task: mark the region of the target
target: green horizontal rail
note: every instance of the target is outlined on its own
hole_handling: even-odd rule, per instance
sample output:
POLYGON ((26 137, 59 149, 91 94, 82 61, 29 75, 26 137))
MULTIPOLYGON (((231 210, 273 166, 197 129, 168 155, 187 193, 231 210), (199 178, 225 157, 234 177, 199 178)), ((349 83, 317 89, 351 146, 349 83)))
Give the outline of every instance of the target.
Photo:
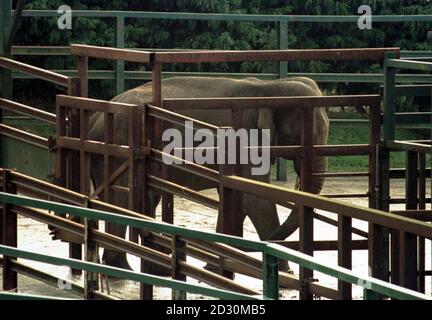
MULTIPOLYGON (((303 266, 365 288, 397 299, 419 299, 430 300, 432 297, 387 283, 378 281, 369 277, 357 276, 350 270, 337 267, 331 267, 320 262, 314 258, 293 250, 264 242, 254 241, 232 236, 193 230, 164 223, 144 220, 98 210, 79 207, 0 192, 0 202, 43 209, 61 213, 68 213, 72 215, 137 227, 174 235, 178 235, 188 238, 193 238, 207 241, 218 242, 263 252, 263 255, 269 255, 297 263, 303 266)), ((202 288, 174 280, 168 280, 155 276, 146 275, 113 267, 102 266, 97 264, 70 259, 52 257, 21 250, 0 246, 0 253, 32 260, 60 265, 68 265, 74 268, 86 270, 90 272, 103 273, 110 275, 137 281, 148 282, 155 285, 170 287, 175 285, 176 289, 204 294, 212 296, 219 293, 228 294, 222 290, 202 288)), ((236 294, 228 292, 233 296, 235 295, 250 298, 250 296, 236 294)))
POLYGON ((388 59, 384 61, 387 67, 388 67, 400 69, 405 69, 423 71, 432 71, 432 62, 417 61, 393 59, 388 59))
MULTIPOLYGON (((272 22, 315 22, 319 23, 346 22, 358 22, 359 15, 347 15, 343 16, 327 15, 263 15, 241 14, 225 14, 203 13, 158 12, 132 11, 109 11, 87 10, 73 10, 73 16, 77 17, 121 18, 159 19, 176 20, 207 20, 230 21, 272 22)), ((374 22, 432 22, 432 16, 428 15, 373 15, 374 22)), ((55 10, 24 10, 22 16, 25 17, 58 17, 59 13, 55 10)))
POLYGON ((278 246, 270 243, 267 247, 267 254, 277 257, 281 259, 291 261, 300 265, 306 268, 317 270, 323 273, 335 276, 340 280, 361 286, 366 289, 374 292, 378 292, 387 296, 388 296, 403 300, 405 299, 432 300, 432 297, 404 288, 367 276, 362 277, 362 279, 355 275, 353 271, 339 267, 330 267, 322 263, 318 262, 310 256, 299 252, 292 253, 287 250, 281 251, 278 246))
POLYGON ((170 288, 213 297, 226 299, 257 300, 261 297, 247 295, 219 289, 214 288, 210 288, 189 284, 178 280, 168 279, 161 277, 137 272, 90 262, 86 262, 74 259, 63 258, 46 255, 18 249, 2 245, 0 245, 0 253, 4 255, 29 260, 36 261, 53 265, 62 266, 68 266, 75 269, 83 270, 88 272, 104 274, 114 277, 145 283, 157 286, 170 288))
MULTIPOLYGON (((337 83, 335 82, 383 83, 384 79, 383 74, 362 74, 340 73, 287 73, 286 77, 308 77, 318 82, 337 83)), ((272 80, 280 78, 278 73, 229 73, 207 72, 163 72, 163 77, 184 76, 226 77, 235 78, 256 77, 262 79, 272 80)), ((428 83, 432 82, 432 75, 426 74, 398 74, 395 80, 399 83, 428 83)), ((112 70, 90 70, 88 74, 90 80, 116 80, 116 73, 112 70)), ((124 76, 125 80, 151 80, 151 71, 125 71, 124 76)), ((69 77, 78 77, 77 70, 53 70, 53 72, 59 73, 69 77)), ((14 71, 13 76, 14 79, 35 79, 34 77, 14 71)))
POLYGON ((218 242, 241 247, 247 249, 258 251, 264 251, 267 243, 249 240, 241 238, 214 233, 193 230, 183 227, 179 227, 166 223, 146 220, 98 210, 79 207, 66 204, 58 203, 0 192, 0 202, 43 209, 60 213, 70 214, 76 216, 120 224, 138 228, 142 228, 169 234, 192 238, 200 239, 214 242, 218 242))
MULTIPOLYGON (((69 46, 12 46, 12 55, 44 55, 42 56, 51 55, 69 56, 71 55, 69 46)), ((432 51, 417 51, 401 50, 400 54, 402 58, 428 58, 432 56, 432 51)), ((131 49, 139 51, 151 51, 165 52, 188 51, 199 51, 199 49, 181 48, 174 48, 170 49, 166 48, 124 48, 127 49, 131 49)))

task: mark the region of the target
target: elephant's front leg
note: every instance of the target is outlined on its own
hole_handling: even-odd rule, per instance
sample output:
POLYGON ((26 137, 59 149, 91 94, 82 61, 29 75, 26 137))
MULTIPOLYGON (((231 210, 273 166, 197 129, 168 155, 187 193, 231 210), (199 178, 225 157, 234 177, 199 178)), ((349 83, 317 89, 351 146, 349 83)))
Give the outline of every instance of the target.
MULTIPOLYGON (((112 266, 131 270, 132 269, 129 264, 127 258, 126 253, 109 249, 105 249, 103 255, 102 260, 108 265, 112 266)), ((127 226, 118 224, 109 223, 107 222, 105 226, 105 231, 110 234, 114 235, 123 239, 125 239, 126 235, 127 226)), ((127 196, 121 195, 115 195, 114 197, 115 199, 114 204, 120 207, 127 208, 127 196)))

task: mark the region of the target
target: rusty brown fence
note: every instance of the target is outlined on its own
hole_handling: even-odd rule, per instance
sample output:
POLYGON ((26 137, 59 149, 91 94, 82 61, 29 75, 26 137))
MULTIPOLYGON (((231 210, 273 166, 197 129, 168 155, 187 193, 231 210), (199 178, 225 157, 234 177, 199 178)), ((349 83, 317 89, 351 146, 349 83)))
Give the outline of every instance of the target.
MULTIPOLYGON (((77 95, 76 86, 76 79, 71 78, 46 70, 30 65, 19 62, 8 58, 0 57, 0 68, 4 68, 9 70, 18 71, 58 85, 66 89, 67 94, 77 95)), ((51 113, 13 101, 4 98, 0 98, 0 109, 17 114, 40 120, 51 125, 56 125, 56 116, 51 113)), ((40 136, 0 123, 0 133, 3 135, 41 147, 47 149, 50 147, 49 140, 40 136)))
MULTIPOLYGON (((379 181, 379 174, 376 170, 377 154, 379 149, 381 116, 380 111, 381 97, 377 95, 322 97, 257 97, 197 99, 162 99, 162 66, 168 63, 195 63, 218 62, 318 60, 364 60, 382 63, 386 52, 399 56, 399 49, 394 48, 324 50, 214 51, 174 52, 143 52, 78 45, 71 45, 72 54, 78 55, 78 68, 81 80, 82 92, 87 92, 87 62, 89 57, 119 59, 150 64, 152 69, 153 97, 152 106, 147 106, 144 112, 146 128, 144 141, 152 141, 145 146, 152 149, 145 152, 144 158, 160 161, 162 156, 159 142, 163 125, 167 123, 180 124, 174 113, 161 116, 163 108, 182 113, 180 109, 202 109, 223 108, 231 110, 234 120, 240 118, 244 108, 286 108, 300 105, 303 109, 302 146, 276 146, 270 148, 273 156, 298 156, 302 158, 301 191, 310 191, 314 173, 312 169, 312 159, 317 156, 339 156, 360 155, 369 156, 369 190, 363 194, 327 195, 334 198, 349 197, 367 197, 371 208, 380 207, 376 192, 379 181), (348 106, 370 106, 369 118, 369 142, 363 145, 313 146, 313 108, 321 107, 348 106), (147 114, 155 114, 156 109, 160 116, 151 121, 147 114)), ((176 184, 169 180, 169 168, 163 164, 160 173, 149 172, 150 165, 144 165, 146 174, 142 177, 144 182, 142 194, 146 194, 148 187, 162 190, 162 219, 170 223, 173 219, 173 193, 185 197, 219 210, 223 217, 223 232, 242 236, 242 228, 238 214, 240 210, 242 193, 237 190, 225 187, 221 182, 223 177, 238 173, 234 167, 220 168, 219 172, 184 161, 182 165, 177 165, 175 169, 185 169, 204 178, 210 178, 218 186, 221 198, 219 202, 209 198, 198 192, 176 184)), ((316 246, 325 249, 334 248, 339 250, 339 264, 350 268, 352 248, 370 249, 370 264, 374 275, 383 278, 383 267, 379 261, 378 248, 382 247, 381 240, 373 237, 375 224, 370 224, 371 232, 367 234, 352 227, 351 218, 342 216, 336 221, 313 212, 313 208, 307 203, 297 204, 300 210, 300 241, 296 243, 284 243, 288 246, 294 246, 311 255, 315 249, 313 238, 313 219, 317 218, 334 225, 339 229, 339 242, 328 242, 324 245, 316 246), (351 231, 368 238, 368 244, 363 240, 351 242, 351 231)), ((301 273, 302 281, 313 277, 309 270, 303 269, 301 273)), ((350 297, 351 288, 342 288, 344 297, 350 297)), ((306 298, 311 296, 305 291, 306 298)), ((143 212, 151 212, 143 208, 143 212)))

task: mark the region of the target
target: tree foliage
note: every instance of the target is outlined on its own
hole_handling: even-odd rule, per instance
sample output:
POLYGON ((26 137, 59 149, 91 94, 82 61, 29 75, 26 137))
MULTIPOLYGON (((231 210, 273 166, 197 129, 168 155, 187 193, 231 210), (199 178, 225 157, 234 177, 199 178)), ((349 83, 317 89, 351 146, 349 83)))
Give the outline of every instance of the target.
MULTIPOLYGON (((323 0, 319 1, 307 0, 134 0, 127 1, 113 0, 102 1, 91 0, 27 0, 26 9, 56 9, 61 5, 66 3, 76 10, 117 10, 210 13, 224 13, 293 15, 356 15, 358 7, 365 4, 370 5, 374 15, 411 15, 432 13, 432 3, 427 0, 323 0)), ((125 31, 125 47, 152 48, 232 49, 236 50, 259 49, 278 49, 278 28, 275 22, 240 22, 185 20, 149 20, 127 19, 125 31)), ((372 30, 360 30, 355 23, 289 23, 289 30, 287 36, 289 48, 334 48, 400 46, 403 50, 431 50, 431 42, 427 40, 427 31, 432 30, 431 23, 410 23, 374 23, 372 30)), ((56 26, 56 18, 24 18, 16 44, 21 45, 67 45, 71 43, 84 43, 105 46, 115 46, 115 21, 111 19, 75 18, 72 30, 59 30, 56 26)), ((293 72, 376 72, 380 66, 366 63, 291 62, 288 69, 293 72)), ((276 63, 248 63, 238 64, 192 65, 172 66, 172 70, 187 71, 254 72, 277 72, 276 63)), ((72 69, 74 65, 72 57, 68 59, 51 57, 45 59, 33 58, 28 60, 46 68, 57 69, 72 69)), ((370 86, 351 86, 350 92, 362 92, 369 90, 370 86)), ((326 85, 327 90, 346 91, 345 86, 326 85)), ((95 68, 107 68, 107 62, 92 62, 95 68)), ((110 96, 110 85, 106 85, 101 88, 105 96, 110 96)))

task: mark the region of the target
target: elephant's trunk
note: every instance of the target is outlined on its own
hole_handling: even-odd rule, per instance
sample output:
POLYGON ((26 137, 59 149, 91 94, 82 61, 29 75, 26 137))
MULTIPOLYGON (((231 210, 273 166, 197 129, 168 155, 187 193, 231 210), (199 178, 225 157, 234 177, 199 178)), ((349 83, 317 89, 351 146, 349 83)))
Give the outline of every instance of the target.
MULTIPOLYGON (((299 212, 298 207, 294 207, 291 213, 285 222, 271 234, 268 240, 284 240, 296 231, 299 226, 299 212)), ((315 122, 314 131, 314 145, 323 145, 327 144, 329 129, 329 121, 326 113, 324 109, 316 109, 315 114, 319 120, 315 122)), ((313 161, 313 173, 323 173, 327 172, 327 157, 316 157, 313 161)), ((320 194, 324 183, 324 176, 314 176, 312 184, 312 188, 311 192, 314 194, 320 194)), ((300 162, 298 158, 294 162, 294 166, 298 175, 300 175, 300 162)))
MULTIPOLYGON (((292 234, 298 229, 299 225, 299 210, 296 205, 292 210, 289 216, 283 224, 271 234, 268 240, 284 240, 292 234)), ((325 173, 327 169, 327 159, 324 157, 320 157, 315 159, 314 160, 314 173, 325 173)), ((312 191, 313 194, 318 194, 321 192, 324 182, 324 176, 315 176, 313 180, 312 191)))

